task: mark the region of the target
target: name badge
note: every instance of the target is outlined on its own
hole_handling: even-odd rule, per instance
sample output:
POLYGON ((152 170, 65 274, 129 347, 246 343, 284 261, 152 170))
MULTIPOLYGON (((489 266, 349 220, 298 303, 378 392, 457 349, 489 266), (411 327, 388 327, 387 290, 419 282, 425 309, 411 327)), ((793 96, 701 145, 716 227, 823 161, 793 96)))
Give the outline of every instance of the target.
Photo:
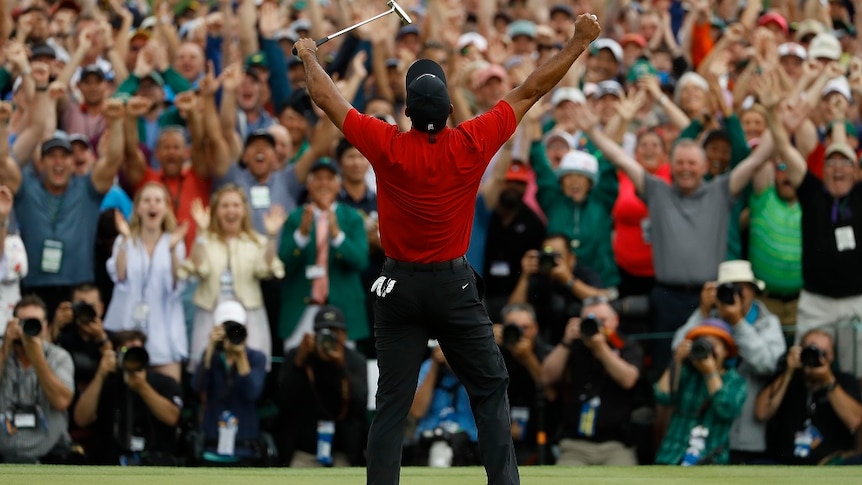
POLYGON ((254 186, 250 188, 250 198, 252 207, 256 209, 268 209, 271 204, 270 190, 268 186, 254 186))
POLYGON ((588 437, 594 436, 596 423, 596 415, 601 402, 599 397, 593 397, 593 398, 583 403, 580 416, 579 423, 578 433, 583 436, 588 437))
POLYGON ((309 265, 311 266, 306 266, 305 275, 307 279, 312 280, 326 276, 326 268, 316 265, 309 265))
POLYGON ((500 277, 507 277, 511 274, 511 270, 508 262, 502 261, 496 261, 491 263, 489 272, 491 276, 500 277))
POLYGON ((511 422, 513 431, 513 438, 518 441, 525 439, 527 425, 529 421, 530 413, 529 408, 513 406, 510 411, 511 422))
POLYGON ((139 452, 144 450, 146 445, 146 441, 144 437, 132 436, 130 440, 130 451, 135 452, 139 452))
POLYGON ((835 228, 835 237, 837 249, 840 252, 856 249, 856 244, 854 231, 852 226, 845 226, 843 227, 835 228))
POLYGON ((641 229, 643 241, 648 244, 651 244, 651 222, 650 218, 643 218, 640 222, 641 229))
POLYGON ((147 321, 149 312, 149 306, 145 303, 138 303, 134 308, 132 318, 135 323, 137 327, 143 327, 143 324, 147 321))
POLYGON ((36 415, 32 413, 14 413, 13 423, 17 429, 34 429, 36 426, 36 415))
POLYGON ((63 243, 60 241, 49 239, 44 240, 41 262, 41 271, 45 273, 50 273, 54 274, 59 273, 62 264, 63 250, 63 243))

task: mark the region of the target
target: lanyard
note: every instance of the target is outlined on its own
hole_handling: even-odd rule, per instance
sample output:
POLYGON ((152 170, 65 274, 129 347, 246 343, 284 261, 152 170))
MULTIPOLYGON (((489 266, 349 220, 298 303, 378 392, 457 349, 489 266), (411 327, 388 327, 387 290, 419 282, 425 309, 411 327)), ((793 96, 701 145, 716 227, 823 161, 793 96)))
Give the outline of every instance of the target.
POLYGON ((55 197, 51 194, 46 191, 47 197, 48 197, 47 202, 49 215, 50 219, 50 224, 53 237, 56 232, 56 225, 58 221, 59 215, 61 211, 65 194, 65 190, 56 200, 56 204, 54 204, 55 197))
POLYGON ((852 212, 848 205, 849 197, 846 196, 840 199, 833 199, 833 204, 831 210, 831 219, 833 224, 836 224, 840 221, 848 220, 852 219, 852 212))
POLYGON ((140 237, 139 239, 141 246, 141 270, 144 275, 144 279, 141 288, 141 302, 145 301, 145 296, 147 288, 148 288, 152 272, 153 263, 156 255, 156 250, 159 244, 160 239, 156 241, 152 256, 149 256, 149 261, 147 261, 148 255, 144 241, 140 237))
POLYGON ((165 175, 162 170, 161 179, 162 183, 165 187, 169 194, 172 200, 171 201, 174 208, 174 212, 175 216, 179 217, 179 208, 181 195, 185 179, 185 174, 181 171, 180 175, 176 177, 178 180, 176 193, 172 192, 168 183, 165 175))
POLYGON ((29 404, 25 404, 22 399, 20 382, 22 378, 26 379, 27 375, 20 365, 20 364, 17 358, 13 358, 14 363, 17 370, 14 381, 12 382, 13 392, 15 399, 13 405, 20 406, 32 406, 36 405, 36 401, 38 398, 38 380, 36 379, 32 386, 28 386, 32 388, 31 397, 31 401, 29 404))

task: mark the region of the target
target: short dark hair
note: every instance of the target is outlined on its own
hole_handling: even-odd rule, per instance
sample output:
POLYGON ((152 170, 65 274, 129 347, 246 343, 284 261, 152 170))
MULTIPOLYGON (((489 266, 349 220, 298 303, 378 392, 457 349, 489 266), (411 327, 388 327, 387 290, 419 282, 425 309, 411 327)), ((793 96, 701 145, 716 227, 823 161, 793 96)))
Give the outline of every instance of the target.
POLYGON ((48 317, 48 310, 47 305, 42 298, 35 294, 27 294, 22 297, 16 304, 13 310, 13 315, 17 317, 18 312, 20 308, 29 307, 38 307, 42 309, 45 315, 46 320, 48 317))
POLYGON ((135 340, 140 340, 145 346, 147 339, 147 337, 145 333, 139 330, 123 330, 114 333, 111 337, 112 342, 117 350, 118 349, 128 342, 135 340))
POLYGON ((355 148, 346 138, 342 138, 339 142, 336 147, 336 161, 341 164, 341 159, 345 152, 352 148, 355 148))
POLYGON ((527 312, 530 316, 534 324, 537 324, 538 322, 535 310, 532 304, 526 303, 513 303, 505 305, 500 312, 501 319, 506 321, 506 317, 511 313, 519 311, 527 312))
POLYGON ((556 239, 560 239, 564 241, 566 249, 569 253, 572 253, 571 247, 572 239, 568 236, 566 234, 557 232, 558 233, 551 233, 547 234, 543 240, 543 243, 552 240, 556 239))

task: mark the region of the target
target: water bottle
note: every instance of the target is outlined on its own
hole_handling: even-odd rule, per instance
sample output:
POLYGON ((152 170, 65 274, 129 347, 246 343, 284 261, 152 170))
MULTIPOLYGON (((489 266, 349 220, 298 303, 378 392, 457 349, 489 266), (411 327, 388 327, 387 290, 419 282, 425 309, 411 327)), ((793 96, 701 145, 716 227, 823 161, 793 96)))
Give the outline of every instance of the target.
POLYGON ((328 467, 333 465, 332 450, 332 446, 335 429, 335 423, 331 421, 318 421, 318 432, 317 451, 316 455, 317 461, 323 465, 328 467))
POLYGON ((708 431, 705 427, 698 425, 691 430, 691 433, 688 447, 681 462, 681 466, 693 466, 698 464, 702 452, 705 448, 705 440, 708 436, 708 431))

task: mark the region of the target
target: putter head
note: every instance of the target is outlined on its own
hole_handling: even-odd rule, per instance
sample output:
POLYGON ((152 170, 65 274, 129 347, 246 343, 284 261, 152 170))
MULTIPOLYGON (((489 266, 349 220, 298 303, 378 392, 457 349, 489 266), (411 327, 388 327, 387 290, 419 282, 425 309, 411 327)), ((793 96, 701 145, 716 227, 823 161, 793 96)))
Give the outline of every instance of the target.
POLYGON ((390 0, 387 4, 400 18, 403 24, 407 25, 408 24, 412 24, 412 20, 405 10, 394 0, 390 0))

